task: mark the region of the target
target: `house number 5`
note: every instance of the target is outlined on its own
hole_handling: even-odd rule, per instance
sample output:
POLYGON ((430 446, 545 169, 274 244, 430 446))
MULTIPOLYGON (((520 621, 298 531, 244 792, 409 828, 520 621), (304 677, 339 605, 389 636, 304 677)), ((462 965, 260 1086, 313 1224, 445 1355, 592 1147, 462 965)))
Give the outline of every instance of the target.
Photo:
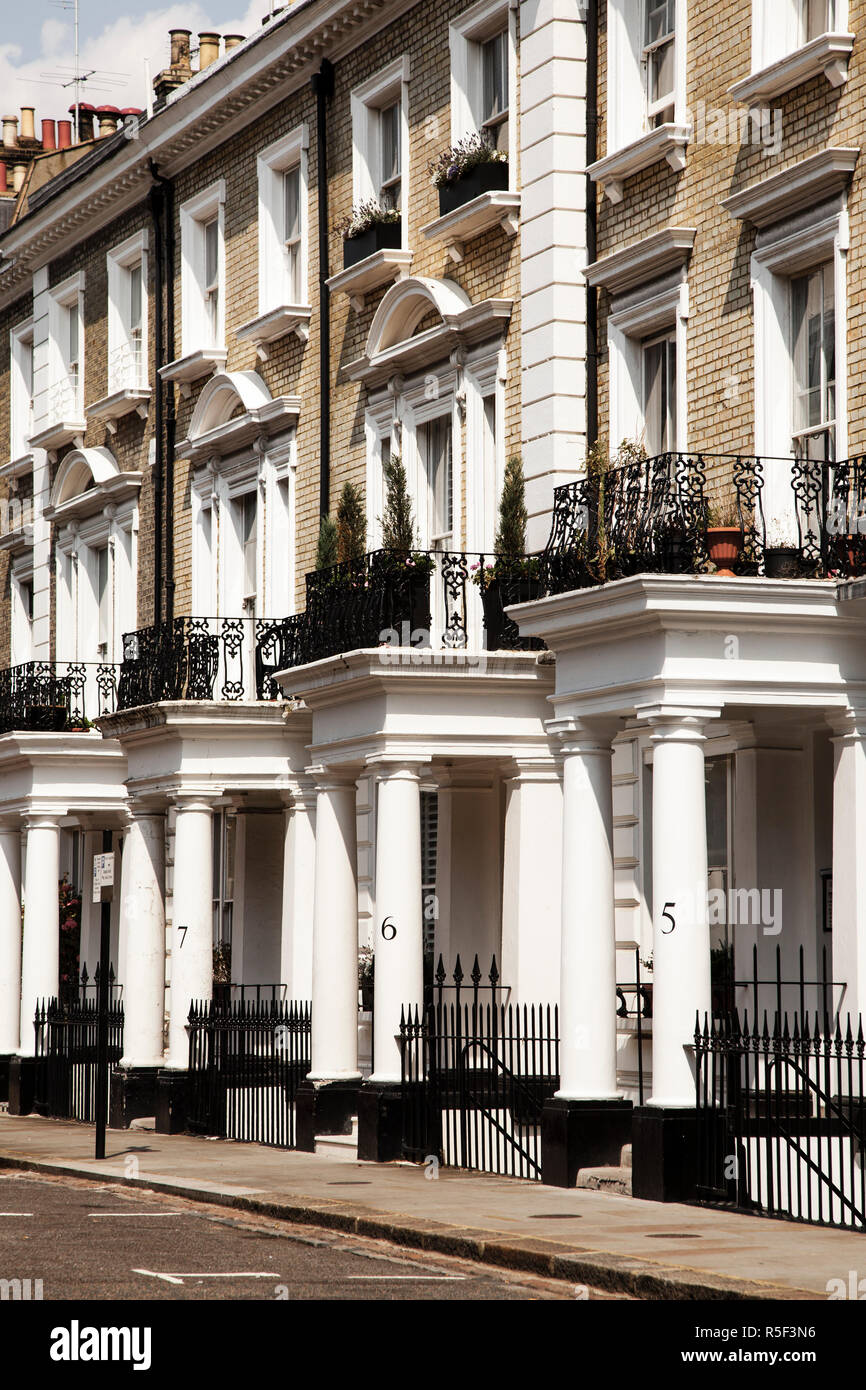
POLYGON ((661 928, 662 934, 670 934, 674 931, 676 924, 674 917, 669 909, 675 908, 675 902, 667 902, 664 907, 662 914, 662 918, 670 922, 670 928, 661 928))

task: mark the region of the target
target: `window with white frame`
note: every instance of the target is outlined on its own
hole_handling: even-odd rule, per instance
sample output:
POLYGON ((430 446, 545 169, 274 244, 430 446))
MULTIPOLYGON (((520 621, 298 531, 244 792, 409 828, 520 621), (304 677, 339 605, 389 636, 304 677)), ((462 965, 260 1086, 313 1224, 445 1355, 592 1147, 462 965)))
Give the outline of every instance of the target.
MULTIPOLYGON (((849 21, 847 0, 753 0, 752 13, 752 72, 758 73, 825 35, 845 35, 849 21)), ((849 43, 838 50, 840 58, 851 49, 849 43)), ((785 90, 784 84, 776 90, 785 90)))
POLYGON ((108 253, 108 394, 123 390, 143 389, 147 387, 147 232, 141 232, 108 253))
POLYGON ((613 297, 608 323, 610 362, 610 437, 615 449, 623 440, 643 445, 650 457, 687 448, 687 409, 686 350, 689 298, 687 281, 678 274, 655 282, 650 281, 640 291, 613 297))
POLYGON ((791 279, 791 355, 793 370, 793 443, 797 457, 832 460, 834 456, 835 426, 835 291, 833 262, 824 265, 791 279))
POLYGON ((686 119, 686 81, 685 58, 686 0, 608 0, 607 155, 621 150, 661 126, 672 123, 683 124, 686 119))
POLYGON ((10 331, 11 376, 10 381, 10 457, 14 460, 25 456, 29 451, 29 439, 33 431, 34 349, 33 322, 29 320, 10 331))
POLYGON ((195 351, 224 348, 225 339, 225 260, 224 225, 225 183, 221 180, 182 205, 180 213, 182 253, 182 318, 183 352, 185 356, 195 351))
POLYGON ((453 496, 453 431, 451 414, 434 417, 421 425, 419 442, 428 496, 428 524, 430 549, 445 551, 451 549, 454 527, 453 496))
POLYGON ((136 615, 136 508, 124 508, 112 517, 99 514, 83 519, 74 527, 66 527, 59 534, 57 544, 57 655, 59 661, 87 663, 116 662, 122 659, 122 633, 134 630, 136 615))
POLYGON ((835 26, 835 0, 798 0, 798 17, 800 43, 804 44, 827 32, 832 32, 835 26))
POLYGON ((258 488, 243 494, 234 501, 235 520, 241 552, 242 561, 241 565, 243 593, 243 605, 245 609, 254 612, 256 605, 256 597, 260 587, 258 569, 259 545, 258 539, 259 521, 258 488))
POLYGON ((676 338, 674 333, 669 333, 647 340, 642 344, 643 400, 645 446, 651 458, 677 449, 676 410, 677 383, 676 378, 676 338))
POLYGON ((291 520, 291 493, 295 459, 295 443, 293 433, 260 457, 251 452, 198 470, 193 477, 193 608, 198 617, 226 616, 259 618, 281 616, 293 611, 294 553, 291 520))
POLYGON ((51 291, 49 309, 49 392, 48 409, 51 420, 81 419, 83 411, 83 301, 84 277, 80 274, 72 277, 51 291))
POLYGON ((404 188, 408 173, 408 102, 409 60, 404 56, 354 90, 351 95, 353 139, 353 201, 355 205, 373 199, 384 208, 397 209, 402 213, 404 243, 407 235, 407 212, 404 188))
POLYGON ((482 0, 452 21, 449 30, 451 61, 451 136, 453 144, 475 132, 484 132, 494 147, 507 153, 513 141, 511 126, 511 110, 517 79, 515 15, 506 0, 482 0))
POLYGON ((647 120, 650 128, 674 119, 676 75, 676 29, 675 0, 645 0, 644 13, 643 65, 647 120))
POLYGON ((306 126, 300 126, 261 152, 257 159, 259 203, 259 314, 263 315, 283 306, 303 306, 309 303, 308 264, 308 157, 309 134, 306 126))
POLYGON ((34 583, 32 565, 32 556, 14 558, 12 563, 11 584, 11 661, 13 665, 24 663, 33 659, 34 650, 33 635, 34 611, 34 583))

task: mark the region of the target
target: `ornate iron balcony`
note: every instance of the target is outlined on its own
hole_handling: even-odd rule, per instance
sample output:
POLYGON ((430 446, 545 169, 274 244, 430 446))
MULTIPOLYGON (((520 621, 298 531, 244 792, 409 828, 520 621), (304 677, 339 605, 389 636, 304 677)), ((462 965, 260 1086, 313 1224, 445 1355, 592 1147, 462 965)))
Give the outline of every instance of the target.
POLYGON ((274 619, 181 617, 124 635, 117 706, 121 710, 168 700, 229 701, 275 700, 281 693, 271 677, 288 663, 283 658, 283 623, 274 619))
POLYGON ((522 638, 515 624, 504 613, 506 607, 541 595, 539 556, 524 556, 509 566, 490 555, 444 551, 416 551, 407 556, 387 551, 370 552, 356 565, 344 563, 306 575, 306 610, 283 621, 281 631, 282 653, 286 668, 299 666, 348 651, 379 647, 427 649, 445 654, 473 650, 537 650, 543 645, 536 639, 522 638))
POLYGON ((60 732, 88 728, 95 718, 115 712, 119 668, 110 663, 32 661, 0 670, 0 734, 15 731, 60 732))
POLYGON ((735 557, 730 565, 734 574, 782 577, 851 577, 866 573, 866 458, 831 461, 739 455, 669 453, 591 474, 555 490, 552 531, 540 565, 546 593, 553 593, 595 585, 641 572, 706 573, 710 567, 714 525, 734 533, 735 557), (715 523, 713 511, 722 507, 730 516, 715 523))

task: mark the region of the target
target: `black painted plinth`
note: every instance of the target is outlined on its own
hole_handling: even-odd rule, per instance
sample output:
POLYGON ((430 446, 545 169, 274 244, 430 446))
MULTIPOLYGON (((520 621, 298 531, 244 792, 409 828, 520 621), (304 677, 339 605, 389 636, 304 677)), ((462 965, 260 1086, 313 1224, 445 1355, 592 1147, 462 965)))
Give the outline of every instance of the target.
POLYGON ((171 1134, 186 1132, 187 1127, 189 1079, 187 1071, 160 1070, 157 1074, 155 1100, 155 1129, 156 1133, 171 1134))
POLYGON ((4 1054, 0 1056, 0 1103, 8 1102, 9 1096, 9 1077, 10 1065, 13 1058, 14 1054, 4 1054))
POLYGON ((121 1067, 112 1071, 110 1079, 109 1110, 109 1127, 113 1129, 127 1129, 133 1120, 157 1115, 157 1081, 160 1069, 156 1067, 148 1068, 121 1067))
POLYGON ((541 1131, 542 1183, 560 1187, 575 1187, 579 1169, 609 1165, 620 1166, 622 1147, 632 1141, 633 1102, 625 1099, 601 1100, 575 1100, 551 1098, 543 1105, 541 1131))
POLYGON ((632 1196, 662 1202, 680 1202, 694 1199, 697 1189, 697 1110, 645 1106, 634 1110, 632 1164, 632 1196))
POLYGON ((349 1135, 352 1131, 352 1121, 357 1112, 360 1080, 324 1082, 304 1080, 299 1086, 295 1101, 295 1119, 296 1149, 314 1153, 316 1136, 335 1135, 349 1135))
POLYGON ((37 1063, 35 1058, 14 1056, 9 1060, 8 1105, 9 1113, 13 1115, 25 1115, 35 1112, 36 1077, 37 1063))
POLYGON ((401 1088, 399 1084, 368 1082, 361 1087, 358 1099, 358 1158, 376 1162, 389 1162, 402 1158, 403 1124, 401 1088))

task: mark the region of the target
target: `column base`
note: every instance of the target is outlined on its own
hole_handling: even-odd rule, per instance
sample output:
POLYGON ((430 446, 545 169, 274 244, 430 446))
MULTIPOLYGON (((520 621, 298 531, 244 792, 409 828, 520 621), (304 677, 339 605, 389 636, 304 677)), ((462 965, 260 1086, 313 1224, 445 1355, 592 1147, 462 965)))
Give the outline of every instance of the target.
POLYGON ((403 1114, 401 1083, 367 1082, 361 1088, 358 1099, 358 1159, 378 1162, 391 1162, 403 1157, 403 1114))
POLYGON ((160 1068, 155 1067, 120 1067, 113 1070, 110 1077, 109 1110, 109 1127, 113 1129, 128 1129, 132 1120, 157 1115, 157 1084, 160 1068))
POLYGON ((13 1055, 9 1060, 8 1085, 8 1107, 10 1115, 26 1115, 36 1112, 37 1062, 36 1057, 24 1057, 13 1055))
POLYGON ((597 1100, 593 1099, 582 1100, 554 1097, 545 1102, 542 1112, 541 1137, 541 1177, 544 1184, 562 1187, 574 1187, 581 1167, 620 1166, 622 1148, 632 1140, 633 1103, 626 1099, 597 1100))
POLYGON ((11 1053, 9 1054, 0 1054, 0 1103, 4 1103, 8 1102, 9 1096, 9 1077, 11 1062, 16 1054, 11 1053))
POLYGON ((155 1102, 155 1132, 165 1134, 184 1133, 187 1129, 189 1083, 187 1071, 159 1070, 156 1077, 155 1102))
POLYGON ((694 1199, 697 1193, 697 1113, 695 1109, 644 1106, 634 1110, 632 1169, 632 1195, 637 1198, 663 1202, 682 1202, 694 1199))
POLYGON ((301 1151, 315 1152, 316 1135, 347 1135, 352 1133, 352 1119, 358 1112, 358 1095, 361 1084, 359 1080, 323 1082, 305 1080, 300 1083, 295 1100, 295 1148, 301 1151))

